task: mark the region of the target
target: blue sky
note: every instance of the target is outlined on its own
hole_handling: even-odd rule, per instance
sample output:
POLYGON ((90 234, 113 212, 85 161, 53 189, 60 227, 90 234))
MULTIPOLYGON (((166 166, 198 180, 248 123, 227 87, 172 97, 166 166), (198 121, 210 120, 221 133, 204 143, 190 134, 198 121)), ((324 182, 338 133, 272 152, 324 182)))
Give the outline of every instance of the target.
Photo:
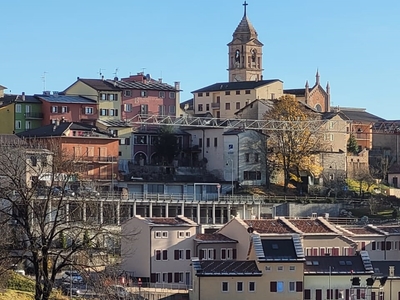
MULTIPOLYGON (((113 78, 118 68, 117 77, 124 77, 143 71, 156 79, 162 77, 165 82, 172 84, 180 80, 182 90, 181 101, 189 99, 193 90, 215 83, 228 80, 227 63, 227 43, 231 41, 233 32, 243 16, 242 0, 157 0, 151 1, 129 0, 101 1, 87 0, 15 0, 2 2, 1 51, 0 84, 8 88, 5 92, 31 94, 40 93, 44 90, 62 91, 78 78, 100 78, 100 68, 106 78, 113 78), (45 73, 46 80, 41 79, 45 73)), ((312 86, 315 82, 315 74, 318 67, 323 87, 329 81, 331 88, 331 104, 335 106, 362 107, 385 119, 400 119, 398 88, 400 84, 400 0, 375 1, 369 0, 284 0, 278 1, 248 0, 247 15, 258 33, 260 42, 264 43, 263 54, 264 79, 278 78, 284 82, 284 88, 303 88, 307 79, 312 86)))

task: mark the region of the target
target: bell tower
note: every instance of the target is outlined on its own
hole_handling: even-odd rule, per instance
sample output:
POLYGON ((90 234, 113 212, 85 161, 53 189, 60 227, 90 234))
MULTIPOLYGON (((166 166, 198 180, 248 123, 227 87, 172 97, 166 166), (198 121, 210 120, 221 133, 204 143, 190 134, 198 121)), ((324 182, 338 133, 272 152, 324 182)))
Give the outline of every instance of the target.
POLYGON ((246 0, 243 4, 244 8, 244 14, 239 24, 233 34, 233 39, 228 45, 229 52, 228 57, 228 63, 229 81, 251 81, 262 80, 262 48, 263 44, 258 40, 258 34, 250 22, 247 17, 247 3, 246 0))

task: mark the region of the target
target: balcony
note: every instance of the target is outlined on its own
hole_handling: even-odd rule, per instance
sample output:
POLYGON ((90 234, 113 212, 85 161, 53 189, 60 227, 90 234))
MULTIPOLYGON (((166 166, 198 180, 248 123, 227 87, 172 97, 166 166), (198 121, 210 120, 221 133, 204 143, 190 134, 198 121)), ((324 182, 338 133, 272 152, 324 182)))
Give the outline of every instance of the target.
POLYGON ((211 103, 211 107, 214 109, 219 109, 220 107, 220 103, 216 102, 212 102, 214 103, 211 103))
POLYGON ((35 112, 29 112, 25 113, 25 119, 43 119, 43 113, 35 112))
POLYGON ((105 163, 118 163, 118 157, 114 156, 76 156, 75 155, 74 160, 79 163, 79 162, 94 163, 92 162, 105 163))

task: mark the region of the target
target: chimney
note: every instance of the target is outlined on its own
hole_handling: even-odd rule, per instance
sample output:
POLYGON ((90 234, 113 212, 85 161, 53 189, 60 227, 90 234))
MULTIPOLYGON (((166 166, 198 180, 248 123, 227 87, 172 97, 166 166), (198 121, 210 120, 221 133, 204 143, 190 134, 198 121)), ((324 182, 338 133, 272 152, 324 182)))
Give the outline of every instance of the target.
POLYGON ((25 92, 22 92, 22 101, 25 101, 25 92))
POLYGON ((162 78, 158 78, 159 83, 162 83, 162 78))
POLYGON ((177 80, 174 84, 176 90, 180 90, 180 82, 178 81, 177 80))

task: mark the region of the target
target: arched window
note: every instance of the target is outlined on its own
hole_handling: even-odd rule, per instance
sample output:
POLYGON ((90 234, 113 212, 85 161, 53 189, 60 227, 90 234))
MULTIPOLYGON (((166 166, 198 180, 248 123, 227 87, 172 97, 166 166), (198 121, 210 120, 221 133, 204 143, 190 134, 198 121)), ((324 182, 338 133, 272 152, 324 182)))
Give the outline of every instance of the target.
POLYGON ((323 111, 322 110, 322 108, 320 104, 316 104, 315 107, 315 109, 319 112, 323 111))
POLYGON ((240 63, 240 51, 238 50, 236 50, 235 55, 235 62, 240 63))
POLYGON ((251 59, 252 63, 255 63, 256 61, 256 53, 257 53, 255 49, 252 49, 251 52, 251 59))

